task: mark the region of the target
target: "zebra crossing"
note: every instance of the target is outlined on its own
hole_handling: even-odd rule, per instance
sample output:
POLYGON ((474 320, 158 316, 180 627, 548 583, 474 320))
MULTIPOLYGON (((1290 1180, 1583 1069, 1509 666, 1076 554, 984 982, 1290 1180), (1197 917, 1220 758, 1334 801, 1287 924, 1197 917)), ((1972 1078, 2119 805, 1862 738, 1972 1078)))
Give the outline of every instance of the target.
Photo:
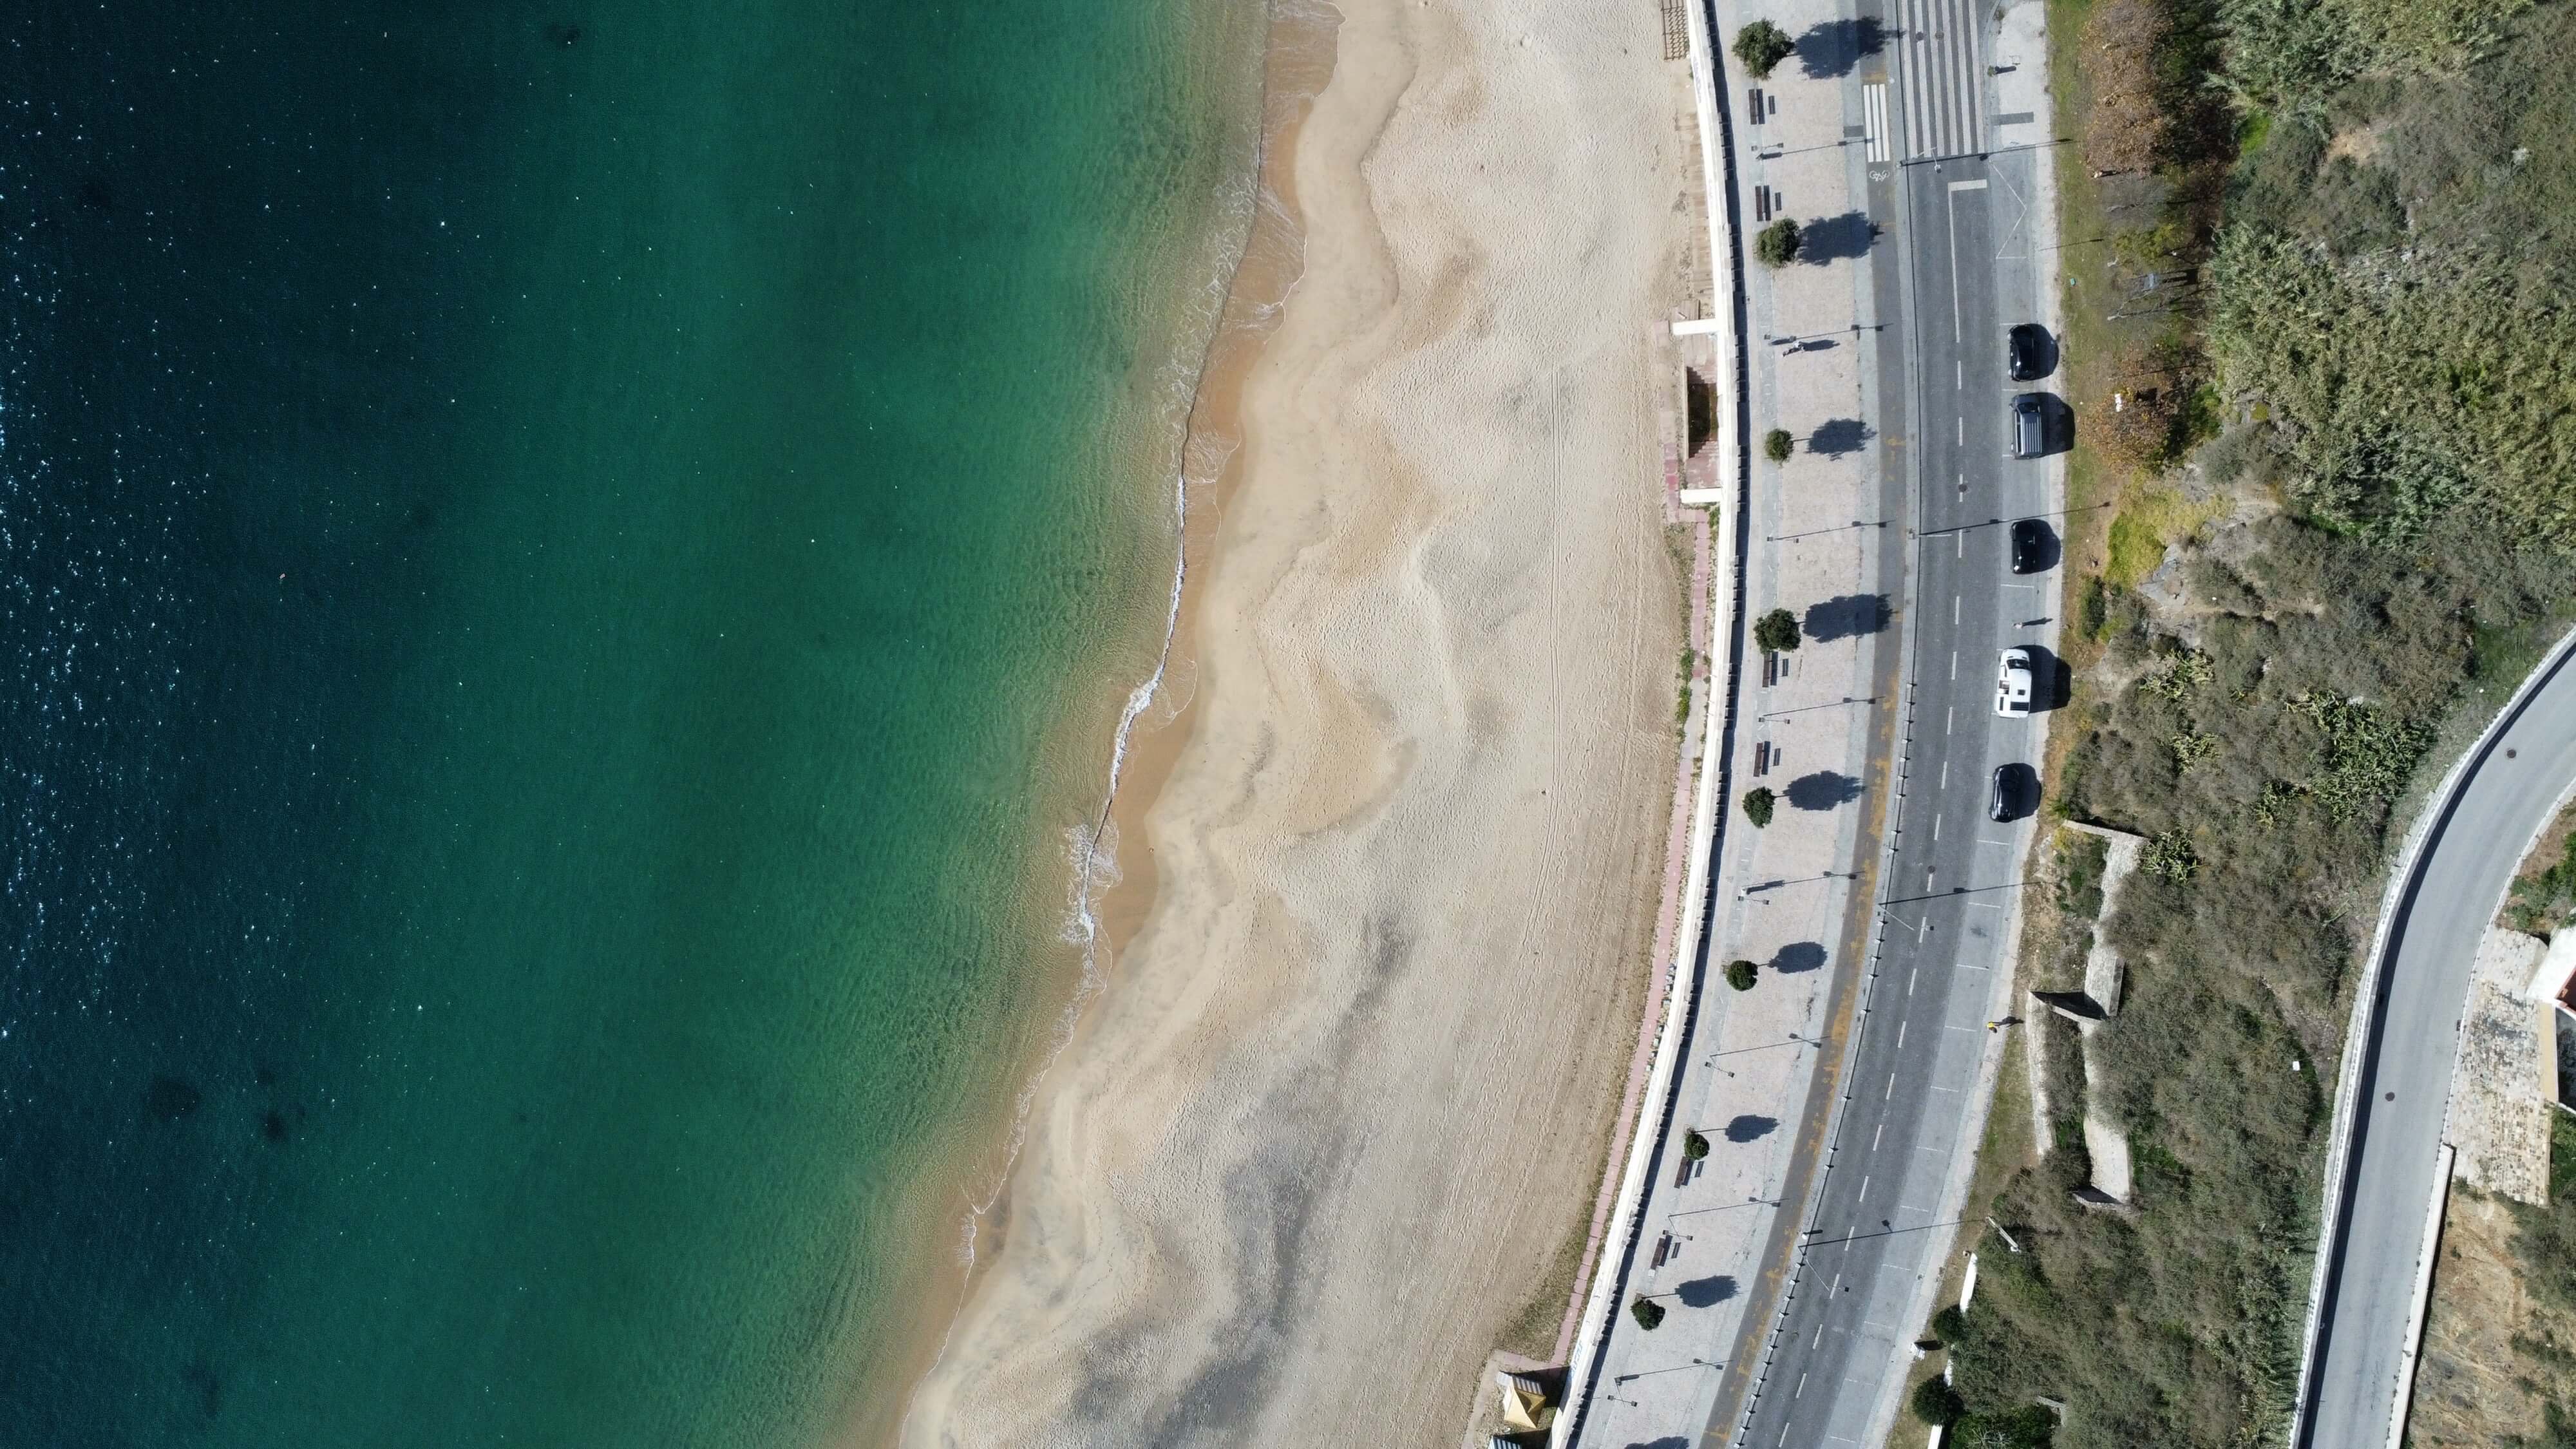
MULTIPOLYGON (((1982 152, 1985 147, 1983 27, 1978 0, 1893 0, 1895 68, 1904 114, 1903 160, 1916 160, 1982 152)), ((1872 161, 1885 148, 1883 119, 1873 132, 1872 161)))
POLYGON ((1892 158, 1888 131, 1887 82, 1863 84, 1863 133, 1867 162, 1873 166, 1883 164, 1892 158))

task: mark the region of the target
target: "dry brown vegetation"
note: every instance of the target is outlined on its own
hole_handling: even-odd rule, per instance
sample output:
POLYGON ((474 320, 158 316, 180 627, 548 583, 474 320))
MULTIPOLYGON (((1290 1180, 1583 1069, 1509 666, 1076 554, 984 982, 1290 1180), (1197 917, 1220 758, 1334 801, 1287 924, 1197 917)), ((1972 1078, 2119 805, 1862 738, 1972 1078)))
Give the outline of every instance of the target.
POLYGON ((2087 164, 2097 175, 2145 170, 2162 158, 2167 119, 2157 92, 2156 56, 2170 27, 2167 8, 2157 0, 2100 0, 2084 26, 2083 45, 2094 91, 2083 126, 2083 150, 2087 164))

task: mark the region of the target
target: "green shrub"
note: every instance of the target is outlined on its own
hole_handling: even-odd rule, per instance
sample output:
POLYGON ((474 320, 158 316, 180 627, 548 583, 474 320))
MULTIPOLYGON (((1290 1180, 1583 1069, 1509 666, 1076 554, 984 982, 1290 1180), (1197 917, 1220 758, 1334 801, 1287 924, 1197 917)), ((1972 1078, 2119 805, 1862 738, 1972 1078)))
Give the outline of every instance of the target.
POLYGON ((2194 689, 2208 681, 2211 675, 2210 658, 2200 651, 2186 648, 2170 656, 2164 666, 2140 680, 2140 688, 2167 701, 2179 702, 2194 689))
POLYGON ((2048 1410, 2036 1405, 2026 1405, 2003 1413, 1964 1415, 1954 1422, 1944 1443, 1962 1449, 2050 1449, 2057 1420, 2048 1410))
POLYGON ((2177 773, 2188 772, 2208 761, 2220 751, 2220 742, 2215 736, 2198 732, 2186 731, 2170 737, 2169 744, 2174 754, 2177 773))
POLYGON ((1733 42, 1732 53, 1754 78, 1767 78, 1781 61, 1793 53, 1796 44, 1783 30, 1769 20, 1756 20, 1742 27, 1733 42))
POLYGON ((1731 987, 1738 991, 1748 991, 1755 985, 1759 970, 1753 961, 1739 958, 1728 962, 1724 970, 1724 978, 1731 987))
POLYGON ((2058 866, 2057 907, 2061 914, 2077 922, 2090 923, 2099 915, 2104 901, 2102 883, 2107 870, 2108 840, 2089 832, 2068 831, 2060 833, 2057 843, 2058 866))
POLYGON ((1659 1304, 1648 1298, 1640 1296, 1632 1301, 1631 1313, 1642 1330, 1655 1330, 1666 1317, 1666 1310, 1659 1304))
POLYGON ((2189 837, 2180 830, 2165 831, 2148 840, 2141 853, 2139 869, 2178 884, 2190 881, 2199 870, 2199 862, 2189 837))
POLYGON ((2562 544, 2576 542, 2576 430, 2566 426, 2563 399, 2576 392, 2576 308, 2567 307, 2565 287, 2538 279, 2543 272, 2473 245, 2376 252, 2339 263, 2308 240, 2252 228, 2230 228, 2211 267, 2216 299, 2209 341, 2227 390, 2268 401, 2291 490, 2329 524, 2387 542, 2407 541, 2474 491, 2515 524, 2562 544))
POLYGON ((1691 1130, 1686 1133, 1683 1143, 1683 1154, 1686 1159, 1695 1161, 1704 1159, 1709 1155, 1710 1145, 1705 1136, 1696 1130, 1691 1130))
POLYGON ((2161 565, 2166 545, 2151 523, 2133 512, 2124 511, 2113 518, 2109 531, 2106 574, 2124 589, 2137 587, 2161 565))
POLYGON ((2422 75, 2451 69, 2496 42, 2509 18, 2530 7, 2532 0, 2455 0, 2439 5, 2410 5, 2398 0, 2219 0, 2215 15, 2226 38, 2223 84, 2251 106, 2285 108, 2315 115, 2339 88, 2363 75, 2422 75))
POLYGON ((1774 221, 1756 235, 1756 259, 1766 266, 1775 268, 1787 265, 1796 259, 1803 241, 1801 229, 1793 219, 1784 217, 1774 221))
POLYGON ((1967 1328, 1964 1312, 1956 1303, 1946 1306, 1933 1316, 1930 1327, 1931 1335, 1945 1346, 1956 1346, 1966 1338, 1967 1328))
POLYGON ((2379 709, 2341 697, 2308 694, 2295 701, 2295 707, 2322 727, 2326 738, 2318 758, 2319 776, 2307 785, 2337 822, 2348 821, 2365 811, 2383 809, 2401 793, 2418 760, 2431 743, 2433 732, 2428 725, 2400 720, 2379 709))
MULTIPOLYGON (((2565 839, 2560 858, 2539 872, 2514 879, 2509 885, 2504 913, 2514 928, 2536 935, 2551 935, 2565 923, 2567 908, 2576 898, 2576 832, 2565 839)), ((2554 1121, 2575 1120, 2558 1113, 2554 1121)), ((2562 811, 2559 821, 2565 823, 2568 814, 2562 811)), ((2558 1193, 2553 1187, 2552 1200, 2556 1200, 2558 1193)))
POLYGON ((1791 652, 1799 647, 1802 637, 1797 617, 1785 608, 1776 608, 1757 618, 1753 633, 1756 646, 1767 652, 1791 652))
POLYGON ((1956 1423, 1965 1411, 1965 1404, 1950 1383, 1936 1374, 1922 1381, 1911 1394, 1910 1405, 1912 1413, 1922 1423, 1945 1428, 1956 1423))
POLYGON ((1773 428, 1766 433, 1764 441, 1764 453, 1771 462, 1780 463, 1787 461, 1794 449, 1794 437, 1787 429, 1773 428))
POLYGON ((1755 787, 1742 797, 1741 805, 1745 815, 1756 828, 1767 827, 1773 817, 1776 800, 1774 793, 1769 787, 1755 787))

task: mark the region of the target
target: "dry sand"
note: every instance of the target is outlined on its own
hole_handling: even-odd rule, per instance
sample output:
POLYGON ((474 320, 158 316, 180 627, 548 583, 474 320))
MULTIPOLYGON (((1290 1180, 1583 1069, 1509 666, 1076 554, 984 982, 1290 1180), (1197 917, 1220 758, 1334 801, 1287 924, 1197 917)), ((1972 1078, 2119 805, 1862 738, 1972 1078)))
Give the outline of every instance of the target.
POLYGON ((1037 1097, 1000 1232, 937 1367, 915 1393, 904 1440, 916 1445, 1457 1444, 1489 1349, 1553 1346, 1638 1031, 1675 771, 1682 590, 1665 536, 1659 414, 1679 375, 1663 324, 1684 301, 1688 178, 1655 6, 1534 0, 1353 0, 1343 7, 1331 77, 1285 155, 1305 229, 1304 273, 1242 386, 1243 447, 1195 574, 1183 639, 1196 684, 1166 779, 1123 848, 1151 852, 1152 901, 1037 1097))

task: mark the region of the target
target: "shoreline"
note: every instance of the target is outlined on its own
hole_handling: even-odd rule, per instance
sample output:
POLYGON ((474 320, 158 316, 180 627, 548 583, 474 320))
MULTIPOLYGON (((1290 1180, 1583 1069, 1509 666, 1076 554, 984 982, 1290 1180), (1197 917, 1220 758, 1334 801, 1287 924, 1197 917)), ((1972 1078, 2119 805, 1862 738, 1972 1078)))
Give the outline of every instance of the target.
POLYGON ((1305 18, 1285 18, 1274 9, 1263 40, 1250 217, 1198 366, 1179 446, 1177 476, 1156 475, 1157 494, 1171 489, 1177 519, 1171 592, 1162 645, 1148 678, 1127 690, 1108 743, 1109 775, 1100 803, 1088 819, 1070 827, 1072 871, 1035 889, 1040 900, 1066 899, 1063 943, 1081 954, 1072 988, 1000 1126, 998 1161, 965 1175, 992 1186, 953 1223, 959 1249, 932 1284, 948 1304, 905 1375, 897 1438, 906 1433, 921 1384, 938 1369, 960 1321, 1009 1237, 1013 1178, 1030 1119, 1058 1062, 1075 1049, 1092 1006, 1153 907, 1157 874, 1146 818, 1165 789, 1193 732, 1196 658, 1191 636, 1203 579, 1220 557, 1218 533, 1226 502, 1242 484, 1243 389, 1302 270, 1302 223, 1296 208, 1293 166, 1296 134, 1332 72, 1337 13, 1321 5, 1305 18))
POLYGON ((1593 32, 1598 17, 1450 15, 1354 4, 1344 13, 1275 14, 1265 54, 1260 206, 1190 413, 1179 599, 1161 703, 1139 716, 1101 835, 1115 871, 1093 906, 1101 966, 1026 1099, 1021 1149, 993 1200, 942 1351, 907 1400, 905 1443, 1147 1442, 1344 1398, 1327 1363, 1404 1371, 1400 1410, 1379 1404, 1372 1431, 1406 1443, 1454 1439, 1465 1381, 1537 1294, 1554 1339, 1565 1300, 1543 1284, 1546 1254, 1583 1244, 1652 966, 1676 763, 1672 690, 1689 611, 1668 545, 1655 387, 1687 229, 1660 220, 1681 190, 1665 72, 1593 32), (1572 272, 1582 243, 1608 237, 1619 300, 1602 308, 1562 287, 1481 291, 1425 271, 1440 246, 1482 240, 1492 214, 1572 272), (1358 1359, 1345 1335, 1284 1320, 1348 1317, 1343 1301, 1451 1279, 1464 1306, 1428 1327, 1438 1342, 1358 1359), (1490 81, 1531 66, 1555 150, 1495 166, 1492 135, 1421 129, 1440 108, 1524 93, 1490 81), (1448 1084, 1498 1108, 1392 1179, 1362 1164, 1383 1128, 1468 1127, 1448 1084), (1239 832, 1213 773, 1268 760, 1274 747, 1301 756, 1300 783, 1263 785, 1264 828, 1239 832), (1566 857, 1520 849, 1486 870, 1439 844, 1448 819, 1490 817, 1512 838, 1537 825, 1566 857), (1471 1184, 1517 1125, 1540 1146, 1542 1183, 1498 1197, 1471 1184), (1448 920, 1466 896, 1423 875, 1381 910, 1357 902, 1410 861, 1492 902, 1491 920, 1448 920), (1465 1191, 1478 1200, 1425 1250, 1387 1237, 1394 1222, 1465 1191), (1435 438, 1492 445, 1447 451, 1347 416, 1350 387, 1388 424, 1424 405, 1435 438), (1499 473, 1468 491, 1431 489, 1423 462, 1489 452, 1499 473), (1347 637, 1376 623, 1423 659, 1387 681, 1359 682, 1390 654, 1347 637), (1474 1024, 1485 977, 1528 1015, 1500 1042, 1474 1024), (1429 956, 1405 1008, 1378 1004, 1389 954, 1429 956), (1418 1052, 1389 1027, 1410 1015, 1456 1038, 1454 1052, 1418 1052), (1626 130, 1605 143, 1564 122, 1603 99, 1626 130), (1512 193, 1552 169, 1603 206, 1512 193), (1286 880, 1250 879, 1337 837, 1358 853, 1297 862, 1286 880), (1501 698, 1531 661, 1548 666, 1543 699, 1501 698), (1289 305, 1315 278, 1316 240, 1327 237, 1326 296, 1289 305), (1546 51, 1498 34, 1502 24, 1558 29, 1546 51), (1506 397, 1535 381, 1555 396, 1535 417, 1506 397), (1388 193, 1387 158, 1431 178, 1388 193), (1626 146, 1606 188, 1584 174, 1626 146), (1409 375, 1443 352, 1461 372, 1409 375), (1328 181, 1319 219, 1303 182, 1328 181), (1328 134, 1309 130, 1337 96, 1328 134))
POLYGON ((1153 905, 1156 870, 1147 817, 1168 783, 1194 731, 1197 653, 1192 635, 1204 589, 1191 587, 1218 567, 1223 555, 1219 524, 1243 480, 1244 390, 1302 272, 1303 223, 1297 207, 1293 166, 1297 134, 1333 69, 1332 43, 1339 21, 1274 19, 1264 43, 1260 152, 1255 171, 1255 215, 1204 359, 1185 430, 1179 564, 1170 630, 1155 698, 1171 700, 1168 714, 1149 723, 1150 707, 1134 716, 1135 727, 1122 741, 1125 757, 1094 840, 1107 839, 1112 877, 1092 895, 1093 928, 1109 963, 1136 937, 1153 905), (1198 484, 1202 452, 1221 453, 1198 484), (1131 841, 1143 845, 1142 852, 1120 850, 1131 841))

